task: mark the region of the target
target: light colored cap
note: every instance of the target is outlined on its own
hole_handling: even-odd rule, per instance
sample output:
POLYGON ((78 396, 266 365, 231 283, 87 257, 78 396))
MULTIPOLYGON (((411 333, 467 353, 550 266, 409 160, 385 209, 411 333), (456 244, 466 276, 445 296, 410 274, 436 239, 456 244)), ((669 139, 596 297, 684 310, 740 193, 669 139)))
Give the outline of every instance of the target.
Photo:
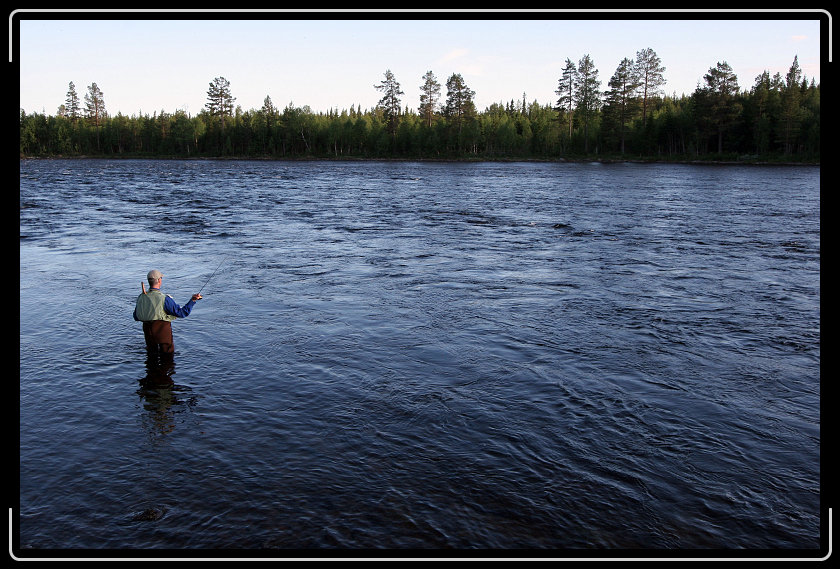
POLYGON ((159 279, 164 276, 159 270, 155 269, 152 270, 148 272, 147 279, 150 281, 155 281, 159 279))

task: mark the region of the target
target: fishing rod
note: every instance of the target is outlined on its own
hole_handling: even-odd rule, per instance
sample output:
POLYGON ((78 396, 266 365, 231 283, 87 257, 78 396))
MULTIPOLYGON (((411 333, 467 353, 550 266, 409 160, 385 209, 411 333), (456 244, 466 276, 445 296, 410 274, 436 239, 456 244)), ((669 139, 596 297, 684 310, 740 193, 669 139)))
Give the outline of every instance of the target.
POLYGON ((225 256, 201 288, 197 294, 201 295, 201 292, 203 289, 210 281, 222 265, 226 259, 227 256, 225 256))

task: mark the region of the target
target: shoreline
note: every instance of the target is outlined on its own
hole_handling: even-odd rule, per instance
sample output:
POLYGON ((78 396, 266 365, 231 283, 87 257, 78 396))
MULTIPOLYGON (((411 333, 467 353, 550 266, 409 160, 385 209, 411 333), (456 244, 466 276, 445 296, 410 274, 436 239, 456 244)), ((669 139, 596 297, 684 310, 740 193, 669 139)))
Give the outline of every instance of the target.
POLYGON ((687 159, 623 158, 561 158, 449 158, 403 157, 399 158, 385 157, 318 157, 314 156, 294 157, 252 157, 220 156, 216 157, 202 156, 198 157, 170 156, 97 156, 89 155, 67 156, 62 155, 42 156, 28 156, 20 155, 20 160, 142 160, 224 161, 301 162, 431 162, 454 163, 549 163, 646 164, 716 165, 769 166, 821 166, 820 161, 777 161, 759 158, 742 160, 724 159, 687 159))

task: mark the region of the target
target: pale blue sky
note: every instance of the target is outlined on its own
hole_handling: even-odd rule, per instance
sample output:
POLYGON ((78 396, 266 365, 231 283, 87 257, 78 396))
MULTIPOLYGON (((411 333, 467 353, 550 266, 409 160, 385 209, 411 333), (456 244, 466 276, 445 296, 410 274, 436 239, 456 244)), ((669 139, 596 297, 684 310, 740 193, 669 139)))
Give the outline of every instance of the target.
POLYGON ((374 107, 382 95, 375 88, 389 68, 403 89, 402 105, 417 109, 423 73, 431 69, 443 87, 450 74, 459 72, 474 95, 479 111, 494 103, 521 99, 524 92, 528 101, 555 104, 558 79, 567 57, 576 63, 586 53, 594 60, 603 91, 622 58, 633 58, 640 49, 653 48, 666 68, 666 94, 691 94, 708 69, 725 60, 733 69, 742 88, 749 88, 763 70, 785 74, 796 56, 805 75, 820 82, 821 57, 820 12, 773 14, 756 13, 752 19, 706 19, 674 13, 645 18, 643 14, 608 13, 582 20, 574 13, 477 13, 466 19, 423 19, 423 14, 329 13, 305 21, 293 13, 253 13, 253 19, 227 18, 225 14, 199 13, 197 19, 166 20, 166 14, 150 14, 148 20, 109 19, 109 14, 93 13, 89 19, 55 13, 32 20, 23 11, 20 24, 19 47, 20 107, 27 112, 44 112, 53 116, 65 99, 71 80, 81 98, 94 81, 103 92, 108 113, 134 115, 182 109, 195 116, 205 105, 210 81, 219 76, 227 78, 236 103, 244 110, 260 109, 267 95, 280 110, 292 101, 297 106, 309 105, 314 111, 374 107))

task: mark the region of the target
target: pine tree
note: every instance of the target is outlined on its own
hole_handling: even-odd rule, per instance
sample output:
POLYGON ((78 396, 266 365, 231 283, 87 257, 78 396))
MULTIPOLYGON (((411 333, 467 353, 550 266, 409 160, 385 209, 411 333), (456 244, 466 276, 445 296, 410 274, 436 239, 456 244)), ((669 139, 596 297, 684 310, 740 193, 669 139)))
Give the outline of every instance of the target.
POLYGON ((439 103, 441 86, 434 75, 432 71, 427 71, 423 78, 424 82, 421 86, 420 104, 419 109, 421 115, 425 119, 427 126, 431 127, 433 118, 439 103))
POLYGON ((88 87, 88 92, 85 96, 86 112, 86 116, 93 121, 96 127, 97 137, 97 149, 100 149, 100 130, 101 124, 106 114, 103 94, 95 82, 88 87))
POLYGON ((640 85, 640 80, 632 60, 624 57, 608 84, 609 88, 605 93, 606 104, 604 109, 605 121, 615 123, 619 136, 621 154, 625 152, 625 138, 626 126, 636 114, 638 107, 638 101, 636 94, 640 85))
POLYGON ((581 114, 584 130, 584 151, 588 153, 588 129, 591 122, 600 106, 600 82, 598 78, 598 70, 595 68, 594 63, 587 53, 579 60, 578 69, 576 91, 575 96, 576 110, 581 114))
POLYGON ((661 60, 652 48, 647 48, 636 53, 635 70, 639 77, 640 85, 642 92, 642 124, 646 125, 648 103, 650 99, 661 92, 661 87, 666 82, 663 75, 666 68, 661 65, 661 60))
POLYGON ((564 112, 568 114, 569 128, 569 138, 572 136, 575 87, 578 82, 577 75, 578 73, 577 68, 571 60, 567 58, 565 64, 561 77, 558 81, 558 88, 556 93, 559 97, 556 109, 562 115, 564 112))
POLYGON ((718 145, 718 153, 722 153, 723 147, 723 134, 739 116, 742 108, 736 97, 739 90, 737 78, 729 64, 725 62, 720 62, 705 75, 706 87, 701 90, 707 104, 708 116, 717 133, 718 145))
POLYGON ((278 109, 274 106, 270 96, 266 96, 264 100, 262 110, 265 115, 270 127, 271 125, 271 120, 278 115, 278 109))
POLYGON ((461 136, 465 120, 475 117, 476 111, 474 103, 475 92, 469 89, 465 83, 461 75, 454 73, 447 81, 447 97, 444 112, 447 117, 454 122, 457 127, 458 136, 461 136))
POLYGON ((210 115, 220 117, 222 131, 224 131, 225 121, 225 117, 229 117, 233 115, 235 97, 231 94, 229 81, 222 77, 216 77, 209 85, 207 94, 208 100, 205 106, 210 115))

